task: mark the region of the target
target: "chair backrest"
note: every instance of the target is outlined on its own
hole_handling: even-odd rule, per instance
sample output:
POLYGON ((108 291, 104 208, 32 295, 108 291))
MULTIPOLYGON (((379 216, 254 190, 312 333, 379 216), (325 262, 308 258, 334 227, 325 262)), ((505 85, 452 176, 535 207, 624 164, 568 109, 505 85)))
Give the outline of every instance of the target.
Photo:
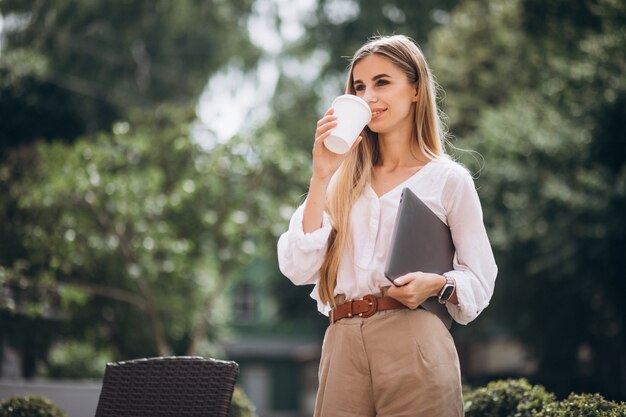
POLYGON ((239 372, 238 363, 198 357, 158 357, 111 363, 107 364, 101 392, 95 417, 158 417, 162 416, 207 417, 227 416, 230 406, 235 382, 239 372))

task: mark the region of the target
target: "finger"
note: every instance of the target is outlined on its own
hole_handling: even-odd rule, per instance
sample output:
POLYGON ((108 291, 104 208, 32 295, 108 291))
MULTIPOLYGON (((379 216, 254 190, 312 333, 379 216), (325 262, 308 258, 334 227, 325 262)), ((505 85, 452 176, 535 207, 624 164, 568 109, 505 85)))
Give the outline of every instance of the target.
POLYGON ((329 120, 322 124, 318 125, 316 131, 325 130, 330 129, 328 128, 335 127, 338 123, 335 118, 335 120, 329 120))
POLYGON ((329 115, 334 114, 334 108, 332 107, 330 107, 326 112, 324 115, 326 116, 329 115))
POLYGON ((337 120, 337 117, 333 115, 327 115, 317 121, 317 125, 318 127, 328 122, 337 120))
POLYGON ((315 143, 314 141, 315 146, 316 146, 322 142, 328 137, 330 136, 331 132, 329 131, 326 132, 321 134, 315 138, 315 143))
POLYGON ((401 287, 409 283, 414 280, 414 278, 412 274, 407 274, 398 278, 394 279, 393 283, 397 286, 401 287))
POLYGON ((333 121, 330 122, 325 124, 317 128, 315 134, 316 137, 333 129, 337 126, 337 122, 333 121))

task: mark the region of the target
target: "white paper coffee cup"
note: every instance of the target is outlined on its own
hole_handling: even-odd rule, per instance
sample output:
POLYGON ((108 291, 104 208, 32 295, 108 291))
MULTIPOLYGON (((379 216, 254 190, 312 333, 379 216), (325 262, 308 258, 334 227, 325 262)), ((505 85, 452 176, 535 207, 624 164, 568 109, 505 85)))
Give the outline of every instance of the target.
POLYGON ((344 154, 348 152, 364 128, 371 119, 371 111, 367 103, 362 99, 354 95, 348 94, 337 97, 333 102, 334 114, 337 118, 337 126, 331 130, 330 136, 325 139, 324 144, 330 151, 339 154, 344 154))

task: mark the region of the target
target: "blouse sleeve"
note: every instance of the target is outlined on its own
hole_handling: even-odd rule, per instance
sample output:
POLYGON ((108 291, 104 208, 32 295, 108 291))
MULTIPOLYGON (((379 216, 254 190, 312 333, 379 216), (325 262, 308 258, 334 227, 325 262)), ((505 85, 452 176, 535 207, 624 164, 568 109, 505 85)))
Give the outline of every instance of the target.
POLYGON ((455 281, 459 304, 447 303, 447 308, 453 319, 461 324, 467 324, 476 318, 488 305, 494 290, 497 271, 497 267, 483 222, 481 205, 471 175, 464 169, 453 172, 445 187, 448 193, 444 192, 444 206, 447 201, 446 213, 456 251, 453 263, 453 270, 443 274, 455 281))
POLYGON ((331 223, 330 218, 325 211, 323 215, 322 227, 310 233, 304 233, 302 224, 304 212, 304 203, 296 211, 293 215, 290 221, 288 230, 279 237, 277 248, 278 260, 280 271, 296 285, 315 284, 319 278, 319 272, 326 255, 328 238, 331 231, 331 223))

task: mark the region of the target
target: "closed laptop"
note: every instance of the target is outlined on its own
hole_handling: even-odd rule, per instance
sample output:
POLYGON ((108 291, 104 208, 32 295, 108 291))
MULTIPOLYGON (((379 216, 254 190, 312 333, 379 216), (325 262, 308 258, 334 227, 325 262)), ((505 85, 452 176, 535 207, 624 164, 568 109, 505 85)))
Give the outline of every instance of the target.
MULTIPOLYGON (((404 188, 402 194, 394 227, 389 254, 385 271, 385 275, 392 283, 394 279, 411 272, 422 272, 442 274, 453 269, 453 262, 455 250, 449 227, 431 211, 426 204, 422 201, 408 188, 404 188)), ((449 329, 451 326, 452 320, 445 306, 439 303, 434 296, 423 302, 422 307, 438 316, 449 329)))

